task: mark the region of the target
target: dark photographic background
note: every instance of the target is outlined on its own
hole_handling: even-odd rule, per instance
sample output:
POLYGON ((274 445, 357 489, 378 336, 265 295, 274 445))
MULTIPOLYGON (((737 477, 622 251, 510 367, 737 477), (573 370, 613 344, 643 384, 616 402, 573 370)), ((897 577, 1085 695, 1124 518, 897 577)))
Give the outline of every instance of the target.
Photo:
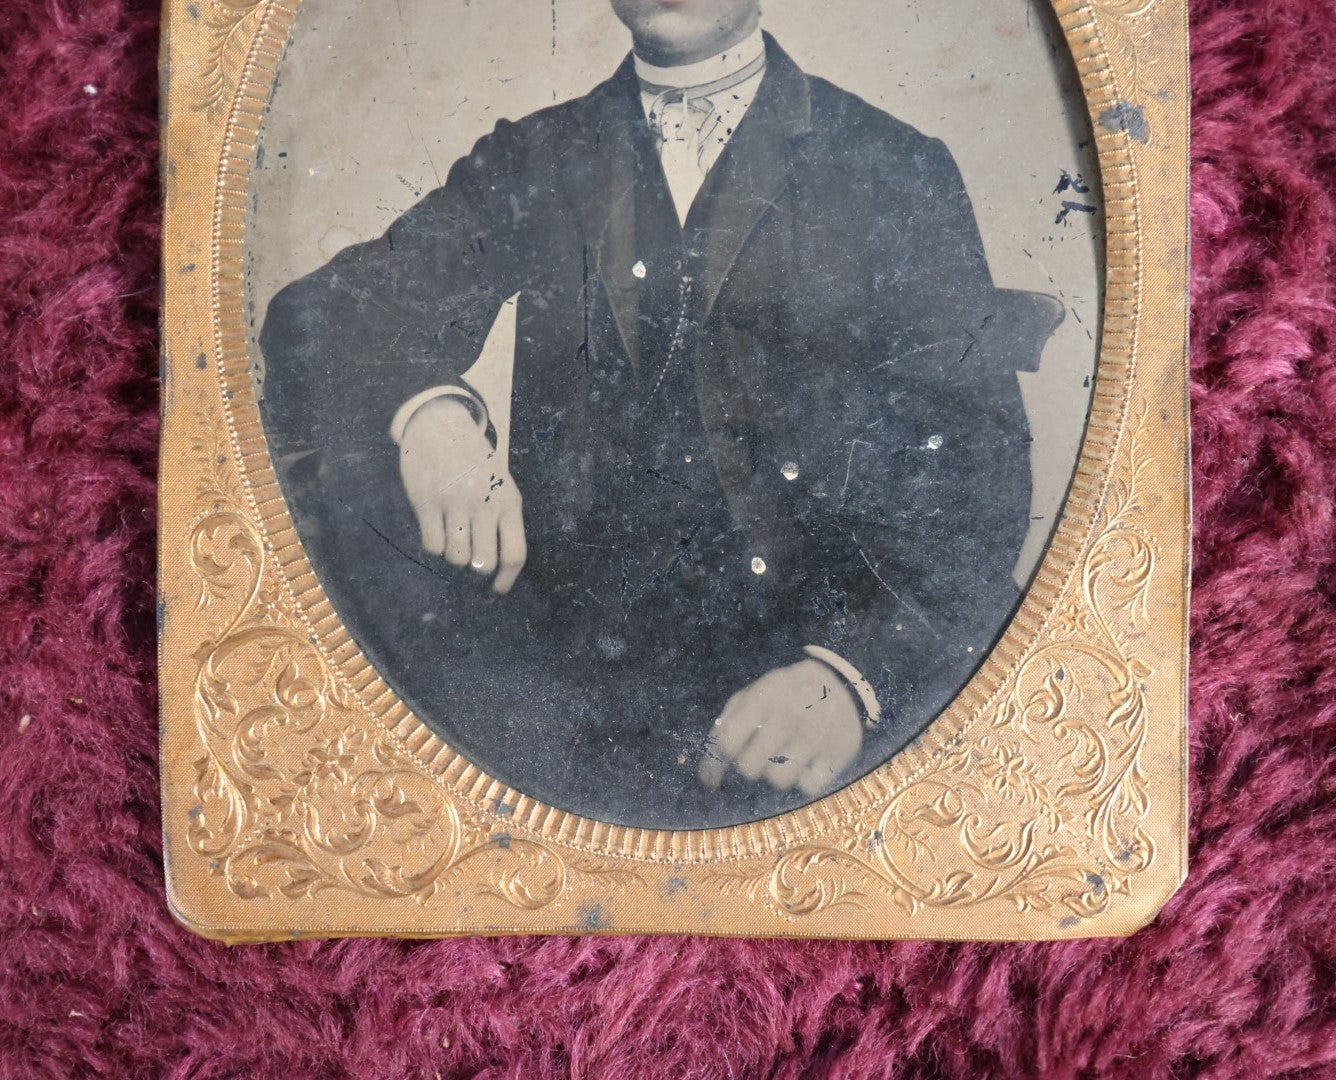
POLYGON ((820 944, 646 939, 303 943, 227 950, 175 927, 164 906, 157 794, 153 618, 154 474, 157 422, 157 4, 140 0, 11 0, 0 8, 0 815, 0 1077, 793 1077, 1324 1077, 1336 1075, 1336 926, 1331 917, 1336 877, 1336 539, 1331 496, 1336 487, 1336 289, 1334 11, 1310 0, 1197 0, 1194 4, 1194 428, 1197 532, 1192 715, 1192 869, 1187 884, 1154 925, 1133 939, 1052 945, 820 944))

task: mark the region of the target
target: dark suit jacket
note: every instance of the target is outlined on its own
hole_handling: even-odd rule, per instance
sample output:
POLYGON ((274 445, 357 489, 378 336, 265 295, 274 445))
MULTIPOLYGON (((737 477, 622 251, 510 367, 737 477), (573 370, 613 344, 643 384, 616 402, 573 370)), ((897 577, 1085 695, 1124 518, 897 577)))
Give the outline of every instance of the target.
POLYGON ((734 779, 716 796, 693 781, 704 737, 728 696, 771 667, 799 660, 807 643, 837 651, 875 683, 885 712, 857 766, 870 769, 922 730, 984 658, 1018 598, 1010 575, 1027 528, 1030 485, 1027 426, 1014 372, 1038 359, 1015 352, 1015 307, 992 285, 970 203, 947 148, 853 96, 803 72, 768 38, 769 67, 756 98, 680 229, 643 112, 632 60, 586 97, 495 127, 434 191, 376 240, 350 249, 273 300, 261 335, 267 437, 305 543, 350 631, 422 719, 486 769, 529 794, 608 821, 663 827, 715 826, 788 809, 802 800, 734 779), (524 497, 531 559, 514 594, 501 600, 422 552, 400 482, 388 424, 401 403, 425 388, 458 380, 475 360, 502 302, 519 292, 510 467, 524 497))

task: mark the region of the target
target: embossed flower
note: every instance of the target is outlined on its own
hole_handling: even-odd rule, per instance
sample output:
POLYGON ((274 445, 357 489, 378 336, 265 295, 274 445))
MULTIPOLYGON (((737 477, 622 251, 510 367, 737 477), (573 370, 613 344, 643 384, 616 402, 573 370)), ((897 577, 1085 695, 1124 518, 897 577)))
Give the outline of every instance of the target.
POLYGON ((461 811, 460 816, 461 835, 465 846, 470 847, 476 846, 487 841, 495 831, 497 823, 496 819, 476 808, 472 808, 466 811, 461 811))
POLYGON ((348 783, 349 774, 357 762, 357 755, 349 750, 342 738, 341 738, 332 743, 311 748, 306 755, 307 768, 294 777, 295 782, 302 787, 329 781, 339 785, 348 783))
POLYGON ((999 793, 1006 795, 1014 795, 1027 798, 1033 795, 1034 787, 1033 782, 1034 766, 1028 762, 1019 750, 998 746, 995 751, 995 758, 985 759, 981 766, 984 775, 991 780, 994 787, 999 793))
POLYGON ((253 617, 258 620, 272 622, 284 622, 286 618, 281 591, 276 586, 269 585, 260 589, 257 593, 253 610, 253 617))
POLYGON ((1074 598, 1065 603, 1058 611, 1054 624, 1060 636, 1064 638, 1074 638, 1088 635, 1092 629, 1089 611, 1078 599, 1074 598))

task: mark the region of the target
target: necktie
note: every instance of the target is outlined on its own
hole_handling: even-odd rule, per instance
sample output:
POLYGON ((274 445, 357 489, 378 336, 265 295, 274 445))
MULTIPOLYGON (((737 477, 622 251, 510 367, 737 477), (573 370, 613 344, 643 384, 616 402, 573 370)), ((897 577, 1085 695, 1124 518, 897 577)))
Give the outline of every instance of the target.
POLYGON ((658 136, 664 172, 683 223, 705 176, 723 151, 728 138, 720 136, 719 128, 724 124, 714 98, 745 83, 763 71, 767 63, 763 53, 741 70, 718 80, 695 87, 665 87, 642 81, 642 92, 656 95, 649 111, 649 118, 658 136))

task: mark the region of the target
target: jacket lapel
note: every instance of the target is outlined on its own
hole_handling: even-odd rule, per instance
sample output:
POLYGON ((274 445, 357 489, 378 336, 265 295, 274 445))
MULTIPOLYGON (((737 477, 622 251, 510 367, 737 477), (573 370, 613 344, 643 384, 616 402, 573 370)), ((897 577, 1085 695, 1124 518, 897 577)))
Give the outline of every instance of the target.
POLYGON ((567 181, 569 194, 587 238, 584 303, 590 305, 593 291, 601 285, 607 295, 622 343, 634 369, 639 372, 638 326, 640 288, 633 269, 637 260, 637 188, 644 165, 657 162, 653 141, 640 104, 639 87, 631 55, 613 76, 590 94, 588 111, 567 147, 567 181))
MULTIPOLYGON (((638 325, 641 288, 633 272, 637 259, 637 185, 652 181, 665 186, 653 137, 644 116, 633 58, 629 55, 614 75, 590 94, 588 110, 567 148, 567 188, 589 242, 585 303, 591 302, 589 291, 601 284, 607 295, 623 345, 634 368, 639 371, 638 325)), ((697 310, 702 324, 709 318, 722 288, 748 237, 787 183, 790 175, 790 142, 811 132, 811 99, 807 77, 767 33, 768 66, 756 99, 703 184, 686 223, 690 250, 699 253, 702 307, 697 310)))
POLYGON ((691 250, 699 253, 701 270, 702 325, 709 319, 723 285, 752 231, 786 186, 791 172, 790 142, 812 131, 810 89, 807 77, 767 33, 768 66, 756 98, 708 176, 686 222, 691 250))

